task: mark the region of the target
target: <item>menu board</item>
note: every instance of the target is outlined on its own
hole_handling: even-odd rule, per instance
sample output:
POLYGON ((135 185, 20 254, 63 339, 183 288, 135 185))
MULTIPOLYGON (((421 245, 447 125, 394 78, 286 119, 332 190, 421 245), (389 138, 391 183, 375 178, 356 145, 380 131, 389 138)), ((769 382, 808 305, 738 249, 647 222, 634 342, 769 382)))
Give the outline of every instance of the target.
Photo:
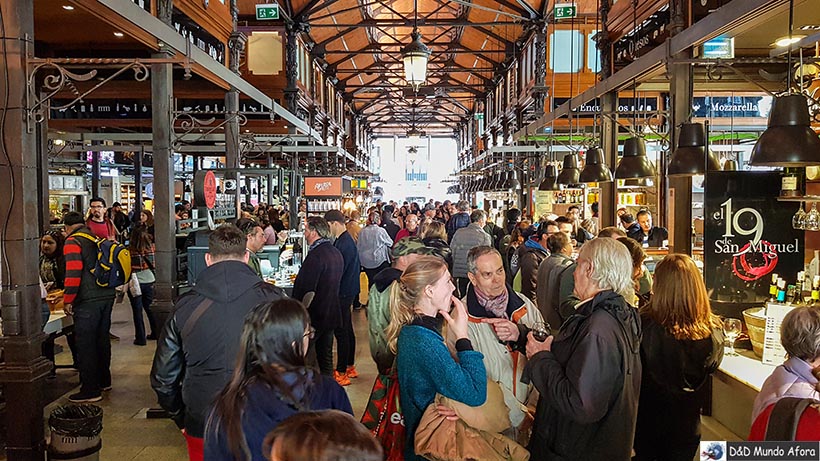
POLYGON ((792 310, 795 306, 773 303, 768 303, 766 310, 766 321, 763 352, 762 363, 769 365, 780 365, 787 359, 787 353, 781 343, 781 336, 780 334, 782 321, 786 314, 792 310))
POLYGON ((803 270, 804 256, 803 232, 792 228, 792 218, 798 208, 798 202, 778 202, 782 173, 775 171, 716 171, 707 173, 705 184, 704 237, 704 278, 712 300, 737 303, 762 303, 769 298, 768 289, 772 274, 776 273, 790 284, 796 281, 797 272, 803 270))

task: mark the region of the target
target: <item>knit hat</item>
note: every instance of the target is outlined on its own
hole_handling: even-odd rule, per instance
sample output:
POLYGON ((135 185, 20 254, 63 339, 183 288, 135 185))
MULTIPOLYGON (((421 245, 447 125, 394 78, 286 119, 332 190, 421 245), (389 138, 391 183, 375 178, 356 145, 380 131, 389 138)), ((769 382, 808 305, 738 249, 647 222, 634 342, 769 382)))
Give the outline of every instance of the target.
POLYGON ((419 237, 406 237, 395 243, 390 254, 394 260, 402 256, 412 254, 431 255, 435 254, 435 249, 427 246, 423 242, 419 237))

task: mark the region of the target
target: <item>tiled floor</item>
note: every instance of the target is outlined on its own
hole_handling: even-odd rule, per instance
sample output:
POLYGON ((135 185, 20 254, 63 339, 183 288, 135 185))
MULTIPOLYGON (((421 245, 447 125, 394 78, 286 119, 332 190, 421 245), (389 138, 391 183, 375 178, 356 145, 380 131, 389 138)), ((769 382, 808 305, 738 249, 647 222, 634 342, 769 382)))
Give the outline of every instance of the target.
MULTIPOLYGON (((154 352, 155 341, 145 347, 133 346, 133 327, 130 306, 126 300, 114 307, 111 332, 122 339, 112 342, 112 364, 113 388, 99 404, 104 411, 101 460, 124 461, 138 460, 153 461, 186 461, 187 457, 184 440, 177 428, 170 420, 146 419, 145 415, 148 408, 156 406, 156 397, 149 384, 149 375, 154 352)), ((366 319, 364 310, 354 311, 354 324, 358 341, 356 363, 360 376, 346 389, 357 417, 363 412, 376 374, 376 368, 369 354, 366 319)), ((67 403, 67 394, 47 407, 45 412, 46 418, 56 406, 67 403)), ((67 349, 56 358, 58 364, 67 364, 72 361, 67 349)), ((65 344, 61 338, 58 343, 65 344)), ((68 373, 61 370, 57 373, 68 373)))

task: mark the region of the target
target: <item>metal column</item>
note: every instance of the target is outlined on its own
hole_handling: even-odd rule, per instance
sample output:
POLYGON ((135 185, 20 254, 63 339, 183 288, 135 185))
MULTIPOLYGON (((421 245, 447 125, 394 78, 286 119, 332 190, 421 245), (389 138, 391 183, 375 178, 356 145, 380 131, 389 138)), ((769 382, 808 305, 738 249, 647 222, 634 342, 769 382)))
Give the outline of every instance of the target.
MULTIPOLYGON (((610 169, 614 170, 617 165, 618 157, 618 127, 616 122, 617 114, 617 91, 605 94, 601 99, 601 105, 603 113, 613 115, 613 117, 602 117, 601 138, 601 146, 607 165, 610 169)), ((609 182, 600 183, 601 193, 601 197, 599 203, 599 229, 610 226, 616 225, 617 197, 617 180, 609 182)))
MULTIPOLYGON (((153 175, 155 234, 156 241, 155 264, 156 268, 155 299, 152 308, 157 316, 157 325, 164 325, 173 308, 174 296, 174 282, 176 278, 176 256, 174 206, 174 181, 171 116, 173 91, 173 73, 172 64, 152 64, 151 71, 153 153, 153 175)), ((155 58, 168 58, 167 53, 158 53, 151 56, 155 58)))
MULTIPOLYGON (((94 149, 92 152, 92 171, 91 178, 92 182, 91 191, 92 198, 100 197, 100 180, 101 176, 100 163, 100 154, 99 149, 94 149)), ((111 205, 111 203, 106 203, 107 207, 111 205)))
MULTIPOLYGON (((237 116, 239 109, 239 92, 234 87, 225 94, 226 117, 229 117, 229 121, 225 125, 226 166, 229 169, 239 168, 240 164, 239 143, 239 125, 237 116)), ((242 198, 240 193, 241 189, 240 181, 240 176, 237 172, 233 177, 236 181, 235 202, 236 209, 239 210, 239 206, 242 198)), ((241 212, 237 211, 237 217, 241 216, 241 212)))
POLYGON ((41 298, 39 282, 39 244, 42 197, 37 170, 38 160, 36 155, 37 135, 27 112, 27 71, 26 60, 33 57, 34 43, 33 2, 14 0, 0 0, 0 15, 4 30, 4 47, 6 52, 0 65, 5 67, 6 78, 0 81, 0 94, 6 94, 8 98, 0 109, 3 120, 0 148, 0 229, 0 279, 2 283, 0 302, 2 306, 3 327, 2 346, 5 360, 0 364, 0 382, 3 386, 6 408, 6 454, 9 461, 42 461, 44 457, 43 381, 52 366, 41 354, 41 344, 44 338, 41 325, 41 298))

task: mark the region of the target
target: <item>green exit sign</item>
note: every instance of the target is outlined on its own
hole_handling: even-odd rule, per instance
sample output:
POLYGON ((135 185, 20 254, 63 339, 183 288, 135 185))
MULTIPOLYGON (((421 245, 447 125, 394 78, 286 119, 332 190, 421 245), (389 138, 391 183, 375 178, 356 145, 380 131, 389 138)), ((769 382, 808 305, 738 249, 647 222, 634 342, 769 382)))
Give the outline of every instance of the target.
POLYGON ((256 4, 256 20, 277 20, 280 18, 279 11, 279 5, 275 3, 268 4, 256 4))
POLYGON ((562 19, 573 18, 577 17, 577 5, 569 3, 565 3, 563 4, 555 4, 554 9, 554 19, 562 19))

